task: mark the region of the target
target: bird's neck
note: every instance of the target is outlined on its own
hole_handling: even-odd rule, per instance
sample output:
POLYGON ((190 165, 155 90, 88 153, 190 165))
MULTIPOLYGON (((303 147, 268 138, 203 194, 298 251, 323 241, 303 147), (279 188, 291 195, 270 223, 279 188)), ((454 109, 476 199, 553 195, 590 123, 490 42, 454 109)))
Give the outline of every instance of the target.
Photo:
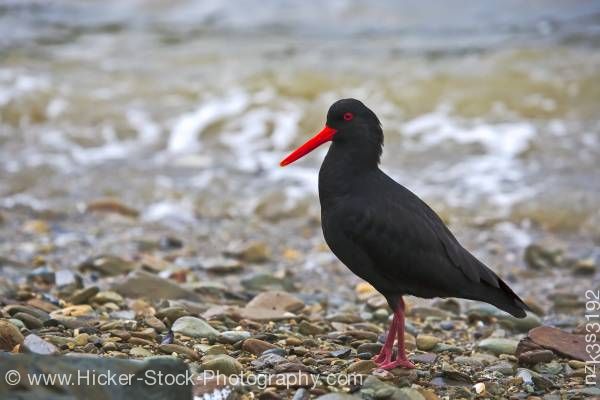
POLYGON ((351 194, 356 188, 355 182, 365 175, 378 170, 379 154, 374 152, 370 153, 364 148, 348 148, 342 143, 333 142, 330 147, 320 169, 319 176, 319 195, 322 205, 328 202, 337 200, 351 194))

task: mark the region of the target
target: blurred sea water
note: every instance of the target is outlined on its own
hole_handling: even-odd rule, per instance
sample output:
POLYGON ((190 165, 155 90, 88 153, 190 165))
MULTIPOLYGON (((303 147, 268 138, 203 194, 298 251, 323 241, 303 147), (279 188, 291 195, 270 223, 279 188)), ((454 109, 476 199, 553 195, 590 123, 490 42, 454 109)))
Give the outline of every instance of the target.
POLYGON ((305 1, 34 1, 0 1, 0 205, 69 210, 90 199, 115 194, 145 210, 143 218, 154 222, 175 215, 186 224, 200 216, 249 215, 268 195, 292 206, 300 201, 315 207, 317 168, 326 148, 289 167, 281 170, 277 161, 323 126, 328 105, 340 97, 357 97, 380 115, 386 136, 382 168, 420 195, 453 224, 471 226, 494 224, 520 245, 525 245, 538 230, 598 240, 600 235, 600 3, 596 1, 517 1, 491 2, 381 1, 338 0, 329 2, 305 1))

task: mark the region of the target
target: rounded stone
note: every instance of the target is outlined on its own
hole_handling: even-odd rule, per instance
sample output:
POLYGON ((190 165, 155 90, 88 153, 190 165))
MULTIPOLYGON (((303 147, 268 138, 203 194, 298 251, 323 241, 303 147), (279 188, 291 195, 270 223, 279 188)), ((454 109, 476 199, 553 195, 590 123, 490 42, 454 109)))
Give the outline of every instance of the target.
POLYGON ((184 316, 177 319, 174 323, 172 327, 172 331, 183 335, 195 338, 204 338, 215 339, 220 333, 204 320, 194 317, 188 316, 184 316))
POLYGON ((220 373, 226 375, 235 375, 241 373, 243 367, 237 360, 230 356, 223 354, 218 355, 206 357, 206 360, 201 363, 201 368, 204 370, 208 370, 220 373))
POLYGON ((502 354, 509 354, 514 355, 516 352, 518 341, 512 339, 502 338, 488 338, 479 342, 478 347, 483 350, 490 352, 497 355, 502 354))
POLYGON ((11 323, 7 321, 0 320, 0 350, 7 351, 11 351, 15 346, 23 343, 24 338, 17 327, 11 323))
POLYGON ((219 334, 217 341, 222 343, 233 344, 243 340, 247 339, 251 336, 250 332, 244 331, 226 331, 219 334))
POLYGON ((441 340, 435 336, 422 334, 417 336, 416 341, 417 348, 424 351, 428 351, 434 348, 441 340))

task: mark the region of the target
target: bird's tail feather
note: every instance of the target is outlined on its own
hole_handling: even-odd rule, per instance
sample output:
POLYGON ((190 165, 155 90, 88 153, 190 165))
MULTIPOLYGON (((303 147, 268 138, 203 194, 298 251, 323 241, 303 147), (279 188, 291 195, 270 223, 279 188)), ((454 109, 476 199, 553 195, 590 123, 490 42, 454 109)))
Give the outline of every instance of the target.
POLYGON ((502 310, 505 311, 518 318, 522 318, 526 316, 526 311, 532 311, 525 303, 505 282, 498 278, 499 287, 495 287, 490 285, 485 284, 478 287, 477 293, 473 293, 469 298, 476 300, 483 301, 493 305, 502 310))

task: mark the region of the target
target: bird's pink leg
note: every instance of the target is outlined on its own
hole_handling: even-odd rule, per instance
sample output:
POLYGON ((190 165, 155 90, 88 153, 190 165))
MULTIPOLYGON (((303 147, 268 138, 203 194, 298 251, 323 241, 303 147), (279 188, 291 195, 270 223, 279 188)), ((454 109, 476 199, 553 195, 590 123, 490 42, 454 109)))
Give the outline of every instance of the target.
POLYGON ((415 366, 412 362, 408 360, 405 349, 404 333, 405 325, 405 315, 404 317, 405 305, 401 296, 400 297, 397 308, 394 312, 394 320, 398 320, 397 324, 398 346, 398 352, 396 360, 383 363, 379 364, 379 367, 383 369, 390 370, 398 367, 409 368, 415 368, 415 366))
POLYGON ((398 315, 394 314, 385 343, 380 352, 373 360, 377 365, 381 365, 385 364, 390 363, 393 353, 393 346, 397 332, 398 328, 398 321, 397 316, 398 315))

